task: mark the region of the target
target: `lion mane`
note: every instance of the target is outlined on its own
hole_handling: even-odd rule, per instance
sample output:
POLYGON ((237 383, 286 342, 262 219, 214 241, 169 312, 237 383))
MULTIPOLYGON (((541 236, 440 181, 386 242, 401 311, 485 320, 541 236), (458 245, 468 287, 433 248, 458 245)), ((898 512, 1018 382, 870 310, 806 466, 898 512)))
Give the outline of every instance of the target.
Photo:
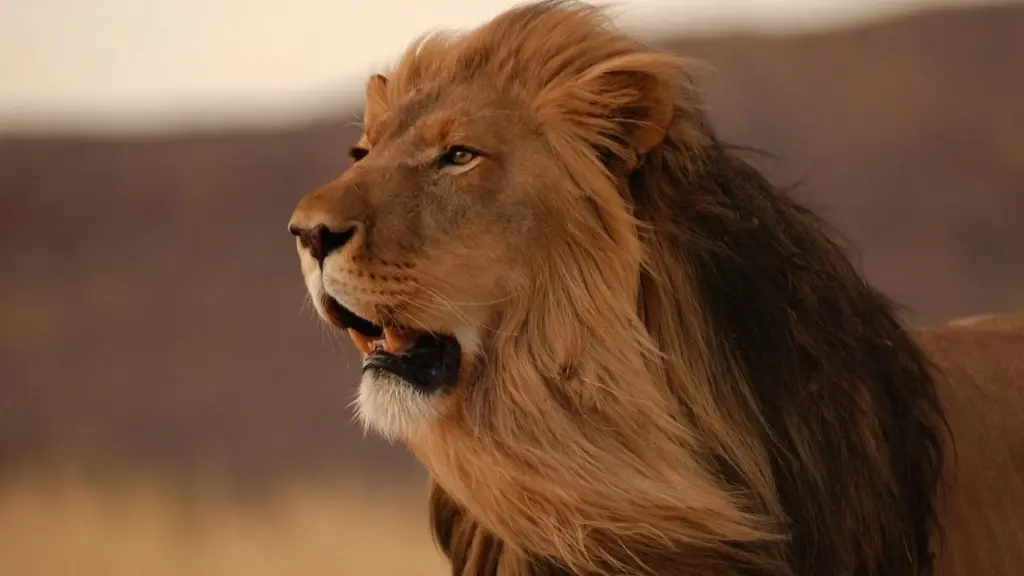
POLYGON ((520 6, 465 34, 432 34, 414 43, 390 74, 372 78, 367 90, 366 128, 371 133, 381 109, 428 83, 480 82, 534 117, 560 172, 537 175, 587 199, 585 214, 573 212, 580 205, 544 200, 568 222, 535 262, 533 289, 509 301, 482 352, 487 360, 473 373, 473 385, 452 392, 458 407, 419 437, 404 439, 431 475, 430 509, 434 535, 457 575, 550 576, 574 574, 745 575, 931 574, 940 530, 937 508, 950 430, 936 389, 939 374, 885 297, 866 283, 818 217, 783 193, 716 135, 690 76, 691 62, 652 49, 616 30, 601 10, 571 1, 550 1, 520 6), (589 217, 597 226, 576 225, 589 217))
POLYGON ((492 78, 514 83, 520 73, 549 87, 564 78, 588 74, 593 85, 565 82, 564 89, 542 92, 551 101, 537 106, 589 119, 564 130, 551 146, 570 174, 590 189, 625 195, 631 214, 606 197, 600 209, 611 239, 629 239, 605 253, 575 254, 525 309, 518 333, 540 342, 563 338, 580 351, 573 364, 515 355, 522 342, 510 338, 498 377, 512 381, 471 430, 485 441, 466 438, 468 430, 443 431, 438 439, 455 458, 426 457, 435 476, 431 507, 436 535, 458 574, 545 574, 629 571, 663 574, 918 574, 930 571, 934 499, 942 467, 941 412, 928 362, 899 322, 889 301, 864 281, 815 215, 789 199, 716 137, 679 59, 648 49, 612 29, 600 11, 574 2, 548 2, 511 10, 458 44, 434 45, 428 38, 396 73, 401 83, 436 51, 446 53, 477 41, 480 61, 463 65, 493 68, 492 78), (590 277, 608 261, 608 276, 632 272, 615 261, 639 262, 637 300, 621 301, 628 279, 590 277), (606 169, 592 161, 595 148, 606 169))

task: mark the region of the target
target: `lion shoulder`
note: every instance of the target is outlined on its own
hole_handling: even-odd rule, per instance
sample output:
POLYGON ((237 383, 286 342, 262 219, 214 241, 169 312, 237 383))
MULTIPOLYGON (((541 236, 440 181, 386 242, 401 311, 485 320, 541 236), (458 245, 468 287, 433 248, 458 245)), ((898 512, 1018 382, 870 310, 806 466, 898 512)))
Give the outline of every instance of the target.
POLYGON ((916 329, 915 334, 923 350, 940 372, 936 385, 952 435, 952 442, 940 505, 943 510, 944 564, 953 565, 970 558, 973 573, 1002 573, 1004 566, 1024 564, 1024 542, 1019 535, 1020 515, 1011 511, 1024 510, 1024 313, 974 316, 916 329))
POLYGON ((958 382, 966 382, 973 386, 980 386, 993 396, 1016 396, 1018 410, 1024 408, 1024 332, 1024 313, 1007 313, 982 315, 961 318, 944 323, 919 327, 913 333, 928 357, 937 365, 951 385, 956 386, 958 382))

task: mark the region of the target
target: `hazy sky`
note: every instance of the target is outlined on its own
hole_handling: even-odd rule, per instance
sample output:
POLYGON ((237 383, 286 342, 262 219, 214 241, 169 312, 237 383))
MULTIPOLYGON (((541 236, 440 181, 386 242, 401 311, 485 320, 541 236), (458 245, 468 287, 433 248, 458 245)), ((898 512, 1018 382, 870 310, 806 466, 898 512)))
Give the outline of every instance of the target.
MULTIPOLYGON (((46 130, 57 126, 79 129, 148 129, 212 123, 244 123, 251 120, 286 121, 337 108, 353 95, 366 73, 392 62, 409 40, 430 28, 471 28, 517 2, 510 0, 364 0, 0 0, 0 133, 10 130, 46 130)), ((922 6, 942 4, 987 3, 983 0, 620 0, 614 3, 622 27, 633 30, 708 32, 731 28, 770 30, 814 29, 922 6)))

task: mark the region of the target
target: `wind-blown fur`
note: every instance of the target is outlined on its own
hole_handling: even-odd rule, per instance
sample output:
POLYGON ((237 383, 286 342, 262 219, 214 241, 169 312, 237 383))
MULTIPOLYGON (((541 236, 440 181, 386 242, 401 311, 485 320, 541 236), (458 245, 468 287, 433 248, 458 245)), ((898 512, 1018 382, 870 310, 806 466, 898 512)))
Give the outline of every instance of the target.
MULTIPOLYGON (((374 223, 365 248, 385 264, 387 243, 398 237, 417 260, 399 270, 408 285, 444 275, 455 276, 489 308, 468 313, 452 297, 444 301, 464 327, 462 376, 456 387, 438 398, 414 398, 418 412, 379 400, 393 420, 369 423, 405 441, 431 472, 434 534, 458 576, 531 576, 628 574, 687 575, 931 575, 933 544, 940 540, 936 506, 948 438, 933 369, 884 296, 865 283, 818 218, 782 193, 715 135, 688 74, 688 61, 650 49, 613 29, 600 11, 582 4, 550 1, 514 8, 476 31, 428 36, 413 44, 390 75, 372 77, 367 88, 363 161, 342 184, 316 192, 303 206, 334 206, 334 194, 347 194, 344 217, 374 223), (428 155, 453 134, 490 145, 487 159, 459 179, 437 177, 408 158, 428 155), (494 123, 486 135, 477 130, 482 117, 494 123)), ((373 281, 373 273, 352 272, 348 283, 373 281)))
POLYGON ((510 92, 529 95, 567 182, 589 198, 607 234, 596 238, 590 227, 567 228, 574 237, 551 244, 537 288, 504 316, 482 383, 466 399, 463 421, 444 426, 414 447, 435 475, 432 503, 436 535, 458 574, 666 573, 670 574, 928 574, 931 566, 933 503, 942 464, 940 409, 927 362, 897 320, 890 302, 864 282, 816 217, 783 195, 715 137, 678 59, 648 49, 613 31, 597 10, 577 4, 550 2, 514 10, 466 37, 431 37, 416 46, 389 81, 398 94, 429 74, 483 75, 510 92), (650 149, 637 151, 630 140, 659 105, 657 91, 670 94, 671 120, 650 149))

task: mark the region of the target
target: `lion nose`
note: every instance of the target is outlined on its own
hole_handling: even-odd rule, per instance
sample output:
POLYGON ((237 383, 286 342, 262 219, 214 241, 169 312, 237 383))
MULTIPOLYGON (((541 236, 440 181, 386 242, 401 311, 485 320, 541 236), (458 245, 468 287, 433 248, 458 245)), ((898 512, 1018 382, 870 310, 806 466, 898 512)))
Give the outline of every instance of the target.
POLYGON ((318 224, 311 227, 303 227, 296 225, 289 226, 289 231, 298 238, 300 243, 321 266, 326 257, 349 242, 355 234, 357 228, 357 224, 351 224, 338 231, 331 230, 326 224, 318 224))

